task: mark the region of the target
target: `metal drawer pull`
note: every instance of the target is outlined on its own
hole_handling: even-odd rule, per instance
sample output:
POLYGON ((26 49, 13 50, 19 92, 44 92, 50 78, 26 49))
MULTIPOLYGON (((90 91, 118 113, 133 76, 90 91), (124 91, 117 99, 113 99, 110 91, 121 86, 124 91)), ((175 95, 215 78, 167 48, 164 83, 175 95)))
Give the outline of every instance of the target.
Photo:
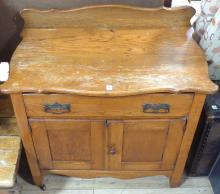
POLYGON ((62 104, 55 102, 57 103, 49 104, 45 104, 43 105, 44 109, 45 112, 55 114, 62 114, 67 113, 71 111, 71 105, 69 104, 62 104))
POLYGON ((143 112, 146 113, 169 113, 170 111, 170 105, 168 104, 144 104, 143 107, 143 112))

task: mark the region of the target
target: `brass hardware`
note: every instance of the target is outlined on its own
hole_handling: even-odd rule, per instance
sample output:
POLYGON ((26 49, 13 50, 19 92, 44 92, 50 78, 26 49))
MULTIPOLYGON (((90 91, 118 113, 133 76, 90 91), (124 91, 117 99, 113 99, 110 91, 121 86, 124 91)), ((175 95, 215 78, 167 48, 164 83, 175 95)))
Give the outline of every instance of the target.
POLYGON ((62 114, 67 113, 71 111, 71 105, 69 104, 64 104, 55 103, 51 104, 44 104, 44 106, 43 107, 45 112, 55 114, 62 114))
POLYGON ((115 145, 110 145, 108 149, 108 154, 111 155, 115 155, 116 154, 116 150, 115 145))
POLYGON ((146 113, 169 113, 170 111, 170 105, 168 104, 144 104, 143 107, 143 112, 146 113))

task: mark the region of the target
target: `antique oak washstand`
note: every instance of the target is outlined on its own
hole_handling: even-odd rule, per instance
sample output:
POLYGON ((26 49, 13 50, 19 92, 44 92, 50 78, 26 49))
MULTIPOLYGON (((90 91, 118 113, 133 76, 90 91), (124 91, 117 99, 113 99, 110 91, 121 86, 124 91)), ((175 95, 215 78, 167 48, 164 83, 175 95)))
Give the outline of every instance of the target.
POLYGON ((193 40, 189 22, 195 12, 193 8, 189 7, 170 9, 149 9, 117 5, 101 5, 66 11, 50 10, 51 11, 26 10, 21 13, 24 20, 24 29, 22 33, 22 41, 16 50, 11 61, 10 78, 6 83, 1 86, 1 92, 10 94, 13 104, 21 136, 35 184, 43 187, 43 175, 50 173, 83 177, 94 177, 109 176, 123 178, 129 178, 153 175, 165 175, 170 177, 170 184, 173 188, 179 185, 193 137, 206 95, 215 92, 218 88, 209 80, 206 60, 201 50, 193 40))

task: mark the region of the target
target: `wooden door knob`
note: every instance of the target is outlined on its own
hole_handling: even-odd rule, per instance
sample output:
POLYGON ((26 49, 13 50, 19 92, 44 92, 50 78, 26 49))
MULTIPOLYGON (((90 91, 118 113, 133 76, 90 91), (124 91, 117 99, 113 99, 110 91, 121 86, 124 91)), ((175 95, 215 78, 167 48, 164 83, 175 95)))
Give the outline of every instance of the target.
POLYGON ((116 153, 116 149, 114 145, 110 145, 112 146, 109 146, 108 154, 111 155, 115 155, 116 153))

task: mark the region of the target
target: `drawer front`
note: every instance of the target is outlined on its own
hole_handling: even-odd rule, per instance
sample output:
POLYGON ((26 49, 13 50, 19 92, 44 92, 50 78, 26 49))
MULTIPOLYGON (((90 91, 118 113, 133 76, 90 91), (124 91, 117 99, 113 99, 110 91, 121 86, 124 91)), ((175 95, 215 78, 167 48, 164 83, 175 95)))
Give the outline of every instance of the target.
POLYGON ((83 117, 118 117, 122 118, 127 117, 155 117, 178 117, 187 115, 190 109, 193 99, 193 95, 187 94, 153 94, 141 95, 125 97, 93 97, 72 95, 56 94, 24 94, 24 101, 26 108, 27 115, 30 117, 74 117, 78 118, 83 117))

